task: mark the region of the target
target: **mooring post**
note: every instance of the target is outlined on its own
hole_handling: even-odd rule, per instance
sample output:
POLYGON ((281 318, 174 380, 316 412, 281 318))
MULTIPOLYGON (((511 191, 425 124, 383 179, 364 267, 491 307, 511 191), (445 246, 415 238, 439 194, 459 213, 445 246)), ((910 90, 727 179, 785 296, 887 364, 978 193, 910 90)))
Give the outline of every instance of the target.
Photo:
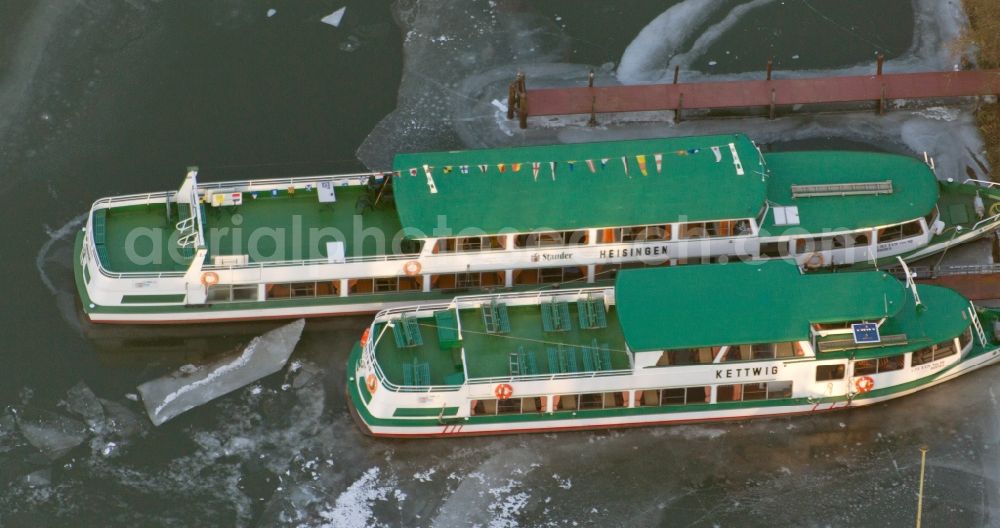
POLYGON ((675 68, 673 79, 673 84, 677 84, 679 79, 679 66, 678 64, 675 68))
POLYGON ((593 88, 594 84, 594 82, 595 74, 593 69, 591 69, 588 76, 588 88, 593 88))
POLYGON ((587 124, 589 127, 593 127, 597 126, 596 115, 596 96, 592 96, 592 100, 590 118, 587 124))
POLYGON ((522 130, 527 128, 527 97, 525 85, 525 75, 523 72, 519 72, 516 79, 517 89, 518 110, 519 120, 519 126, 522 130))
POLYGON ((921 528, 922 506, 922 502, 924 483, 926 456, 928 450, 928 446, 920 446, 921 457, 920 476, 919 483, 918 498, 916 522, 916 528, 921 528))
POLYGON ((675 122, 679 124, 682 120, 683 98, 683 92, 679 92, 679 97, 677 109, 675 111, 675 122))
POLYGON ((877 56, 877 75, 881 77, 883 70, 884 56, 881 52, 877 56))
POLYGON ((769 57, 767 62, 766 75, 766 80, 769 81, 772 79, 773 57, 769 57))
POLYGON ((516 82, 511 82, 509 86, 508 96, 507 113, 507 119, 509 120, 513 119, 514 115, 514 109, 516 102, 516 82))
POLYGON ((773 88, 771 89, 770 100, 769 115, 769 119, 773 120, 775 117, 775 106, 776 96, 775 89, 773 88))
POLYGON ((878 102, 878 115, 884 115, 885 108, 886 90, 884 82, 881 86, 880 98, 878 102))

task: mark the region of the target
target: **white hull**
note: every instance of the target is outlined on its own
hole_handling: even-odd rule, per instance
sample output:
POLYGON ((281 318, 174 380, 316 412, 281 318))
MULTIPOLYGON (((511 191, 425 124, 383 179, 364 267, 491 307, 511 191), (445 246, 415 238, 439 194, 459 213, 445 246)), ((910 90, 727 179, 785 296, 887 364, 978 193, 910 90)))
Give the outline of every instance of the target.
MULTIPOLYGON (((630 427, 748 419, 810 414, 871 405, 905 396, 945 382, 983 367, 1000 362, 1000 347, 972 359, 964 361, 939 377, 918 386, 881 396, 827 403, 805 404, 702 411, 647 414, 632 416, 614 416, 549 420, 540 419, 527 422, 509 422, 486 424, 463 423, 464 419, 452 420, 446 424, 422 427, 412 426, 388 426, 363 424, 371 434, 378 436, 397 437, 419 437, 500 434, 630 427)), ((356 390, 364 390, 362 379, 358 378, 353 382, 362 384, 356 390)))

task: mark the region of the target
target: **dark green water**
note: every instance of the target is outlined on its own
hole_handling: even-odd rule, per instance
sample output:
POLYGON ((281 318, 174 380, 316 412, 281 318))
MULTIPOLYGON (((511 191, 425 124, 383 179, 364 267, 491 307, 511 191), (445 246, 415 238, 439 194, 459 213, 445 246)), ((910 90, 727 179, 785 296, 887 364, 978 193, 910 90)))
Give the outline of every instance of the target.
MULTIPOLYGON (((344 361, 366 318, 310 321, 292 360, 306 367, 296 373, 281 372, 154 429, 131 395, 138 384, 171 369, 231 350, 276 325, 272 323, 163 329, 90 327, 79 319, 70 271, 72 235, 93 200, 107 195, 176 188, 188 165, 199 165, 206 180, 354 171, 364 167, 355 152, 397 106, 401 80, 416 94, 462 91, 461 81, 485 69, 541 61, 577 64, 580 71, 619 59, 640 30, 675 2, 420 2, 273 0, 73 2, 8 0, 0 3, 0 148, 0 251, 7 284, 0 310, 3 364, 0 383, 0 526, 388 526, 909 525, 913 517, 918 444, 932 445, 926 524, 977 525, 996 523, 997 428, 994 373, 990 369, 889 405, 844 414, 739 424, 431 442, 390 442, 362 437, 348 416, 343 399, 344 361), (47 457, 28 441, 17 422, 74 420, 68 391, 81 382, 105 402, 105 419, 83 434, 83 441, 60 457, 47 457), (342 4, 349 8, 339 29, 318 22, 342 4), (434 33, 411 35, 415 20, 434 33), (548 49, 526 50, 530 42, 548 43, 548 49)), ((893 59, 909 56, 916 32, 928 30, 926 8, 895 0, 787 1, 762 3, 692 57, 688 70, 725 74, 760 71, 769 55, 784 69, 843 69, 869 62, 877 51, 893 59)), ((396 125, 370 148, 389 158, 398 144, 442 149, 464 146, 452 129, 464 116, 429 110, 417 113, 420 126, 396 125)), ((687 47, 741 3, 721 0, 686 42, 687 47)), ((468 117, 471 122, 490 123, 489 97, 468 117)), ((529 135, 508 141, 538 141, 529 135)))

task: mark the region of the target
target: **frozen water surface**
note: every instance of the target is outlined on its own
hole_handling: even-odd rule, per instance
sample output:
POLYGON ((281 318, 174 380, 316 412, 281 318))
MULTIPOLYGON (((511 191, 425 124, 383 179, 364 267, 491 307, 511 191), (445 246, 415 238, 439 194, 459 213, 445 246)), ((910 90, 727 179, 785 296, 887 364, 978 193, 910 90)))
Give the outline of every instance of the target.
MULTIPOLYGON (((88 345, 76 349, 35 336, 33 354, 47 346, 60 352, 53 364, 71 361, 80 350, 100 357, 90 370, 61 374, 46 364, 46 380, 29 383, 12 374, 11 406, 0 413, 0 526, 98 525, 107 526, 559 526, 913 526, 921 444, 929 447, 924 506, 925 526, 994 526, 1000 524, 1000 392, 994 367, 874 408, 786 419, 626 430, 429 441, 394 441, 363 437, 345 408, 345 360, 368 317, 308 322, 296 346, 295 360, 285 373, 260 379, 152 428, 129 395, 143 381, 185 364, 205 365, 205 353, 229 349, 269 330, 268 324, 221 330, 182 328, 161 337, 149 327, 102 332, 82 324, 88 345)), ((774 14, 776 31, 803 22, 779 17, 789 2, 674 1, 659 6, 562 4, 552 8, 506 1, 427 2, 408 0, 394 4, 405 58, 396 109, 374 129, 357 153, 371 167, 385 168, 398 150, 443 149, 745 131, 769 149, 844 145, 935 156, 940 178, 986 174, 985 163, 969 105, 895 106, 883 118, 865 113, 672 122, 666 113, 598 117, 600 127, 586 128, 586 116, 534 121, 526 132, 505 119, 502 96, 515 71, 526 71, 530 86, 583 85, 592 66, 599 84, 657 81, 680 66, 683 79, 737 79, 761 75, 759 63, 737 72, 725 50, 744 53, 732 40, 746 18, 774 14), (632 28, 610 55, 574 53, 602 36, 572 32, 587 21, 609 34, 632 28), (658 41, 655 27, 671 30, 658 41)), ((32 317, 53 326, 75 320, 72 241, 91 197, 77 201, 62 179, 42 184, 25 200, 72 212, 28 226, 40 234, 26 262, 38 296, 57 299, 32 317)), ((888 71, 950 69, 956 64, 947 44, 965 24, 954 2, 914 0, 912 44, 889 58, 888 71)), ((257 19, 270 31, 297 20, 309 27, 338 4, 302 7, 297 3, 273 4, 283 15, 266 22, 261 3, 223 0, 212 4, 214 30, 243 46, 254 32, 238 33, 257 19)), ((780 70, 782 76, 870 72, 874 48, 832 68, 817 67, 814 58, 825 53, 807 43, 778 51, 785 57, 800 55, 794 71, 780 70)), ((44 39, 28 38, 29 52, 0 89, 0 101, 20 101, 41 61, 44 39)), ((383 41, 359 29, 356 42, 320 26, 330 53, 353 60, 383 41)), ((163 29, 134 23, 139 14, 169 10, 167 3, 133 0, 127 8, 132 17, 114 43, 129 52, 129 36, 163 29)), ((822 15, 848 29, 874 14, 835 12, 834 3, 810 1, 822 15)), ((132 182, 130 171, 111 192, 138 192, 173 186, 170 166, 162 180, 132 182)), ((160 391, 161 400, 181 409, 196 392, 174 385, 160 391)), ((63 113, 46 107, 31 111, 33 126, 58 124, 63 113)), ((321 90, 329 105, 357 105, 356 96, 321 90)), ((267 86, 266 101, 276 97, 275 78, 247 81, 246 87, 267 86)), ((169 150, 178 138, 154 135, 143 140, 169 150)), ((988 247, 963 248, 961 258, 988 258, 988 247)), ((187 377, 194 383, 216 371, 203 365, 187 377)), ((4 322, 14 331, 28 320, 12 315, 4 322)), ((14 135, 3 130, 13 114, 0 115, 0 139, 14 135)), ((194 148, 180 157, 193 163, 204 154, 194 148)), ((90 136, 75 147, 90 152, 96 145, 90 136)), ((79 9, 106 10, 100 3, 84 2, 79 9)), ((351 3, 360 28, 363 4, 351 3)), ((276 50, 293 39, 266 40, 276 50)), ((293 58, 316 52, 311 48, 288 52, 293 58)), ((144 98, 135 112, 144 113, 150 102, 144 98)), ((184 102, 171 101, 171 116, 184 102)), ((202 9, 186 16, 208 17, 202 9)), ((262 129, 254 134, 288 134, 262 129)), ((131 146, 117 156, 132 157, 131 146)))

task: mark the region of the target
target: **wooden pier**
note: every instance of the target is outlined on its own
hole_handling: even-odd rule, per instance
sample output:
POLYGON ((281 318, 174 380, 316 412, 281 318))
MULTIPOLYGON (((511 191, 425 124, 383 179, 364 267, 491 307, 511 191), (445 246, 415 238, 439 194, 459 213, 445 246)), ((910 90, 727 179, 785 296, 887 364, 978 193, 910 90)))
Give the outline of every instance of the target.
POLYGON ((591 114, 591 124, 596 124, 596 114, 627 112, 674 111, 678 118, 684 109, 723 109, 761 107, 769 109, 769 116, 773 118, 777 106, 842 103, 874 102, 880 114, 884 112, 887 99, 932 99, 974 96, 995 96, 1000 94, 1000 70, 984 70, 883 74, 880 56, 874 75, 789 79, 773 79, 769 61, 765 79, 744 81, 677 83, 679 71, 675 68, 674 83, 606 86, 593 86, 593 72, 586 87, 546 88, 527 90, 525 76, 519 73, 508 92, 508 120, 518 116, 521 128, 527 128, 527 117, 581 114, 591 114))

